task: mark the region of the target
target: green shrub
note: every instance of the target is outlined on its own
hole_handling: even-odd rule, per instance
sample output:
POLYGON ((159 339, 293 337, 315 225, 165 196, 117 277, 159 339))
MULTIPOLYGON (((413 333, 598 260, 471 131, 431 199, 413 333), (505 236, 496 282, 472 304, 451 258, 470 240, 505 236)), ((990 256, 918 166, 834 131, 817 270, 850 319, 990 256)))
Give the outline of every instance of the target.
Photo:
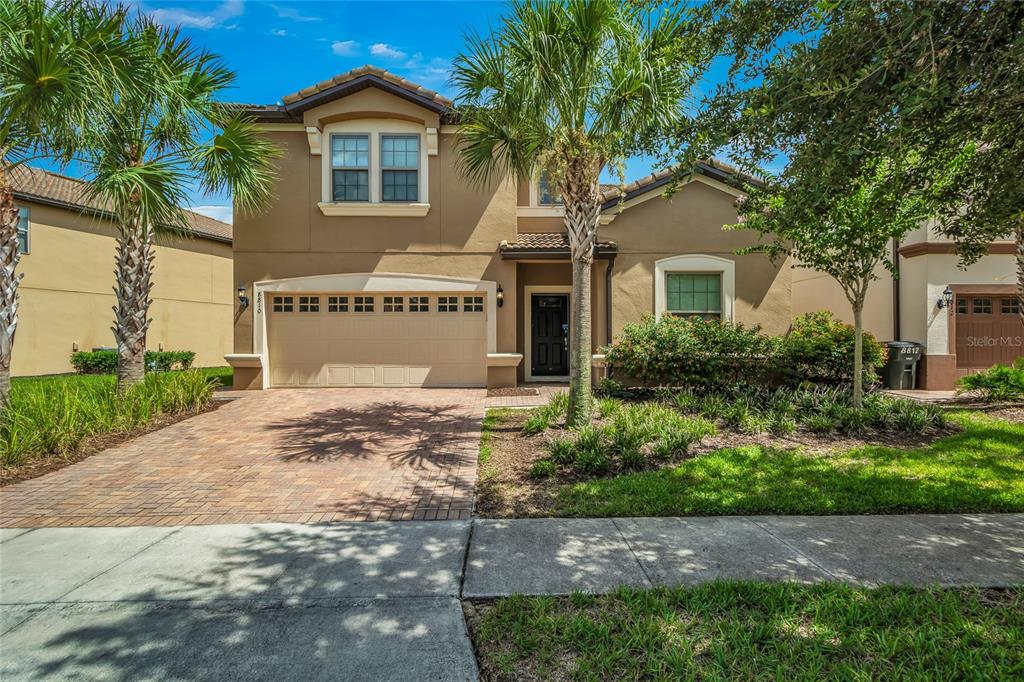
POLYGON ((102 433, 129 433, 143 427, 160 414, 197 413, 207 405, 216 387, 216 382, 196 371, 148 374, 143 381, 122 394, 117 391, 115 378, 111 376, 72 376, 13 382, 10 403, 0 420, 0 458, 5 466, 15 465, 33 457, 51 455, 63 456, 74 452, 87 437, 102 433))
MULTIPOLYGON (((790 332, 781 339, 775 363, 781 380, 791 384, 810 383, 832 385, 851 385, 853 376, 855 335, 853 327, 838 320, 828 310, 805 314, 795 319, 790 332)), ((878 369, 885 364, 887 353, 885 345, 877 341, 871 334, 863 332, 863 346, 864 380, 866 385, 872 385, 878 382, 878 369)))
POLYGON ((569 464, 573 461, 575 452, 575 440, 571 438, 563 436, 559 436, 551 439, 547 445, 547 450, 552 461, 561 464, 569 464))
POLYGON ((523 433, 530 435, 540 433, 563 421, 565 417, 568 405, 568 394, 559 392, 553 395, 547 405, 533 409, 525 421, 522 429, 523 433))
POLYGON ((557 472, 557 466, 555 462, 549 459, 542 459, 534 462, 530 469, 530 476, 536 478, 549 478, 555 476, 557 472))
POLYGON ((649 386, 720 386, 743 380, 752 381, 764 377, 771 364, 764 359, 774 356, 776 340, 761 333, 760 328, 697 318, 684 319, 664 314, 659 320, 647 315, 641 322, 627 325, 607 352, 607 361, 614 371, 649 386))
POLYGON ((542 408, 537 408, 531 412, 524 422, 522 429, 523 433, 529 435, 540 433, 548 429, 551 425, 549 413, 542 408))
POLYGON ((592 425, 581 427, 576 433, 576 441, 574 445, 573 467, 581 474, 590 475, 599 475, 605 473, 610 469, 611 463, 606 445, 603 438, 603 433, 601 429, 592 425))
POLYGON ((607 397, 599 397, 596 401, 597 412, 600 418, 607 419, 616 413, 621 407, 621 402, 615 398, 607 397))
POLYGON ((990 402, 1015 401, 1024 399, 1024 357, 1019 357, 1012 366, 998 364, 988 370, 961 378, 958 383, 958 392, 977 391, 981 399, 990 402))
MULTIPOLYGON (((73 353, 71 357, 71 364, 79 374, 113 374, 117 372, 118 354, 116 350, 98 350, 96 351, 81 351, 73 353)), ((180 351, 146 351, 144 360, 147 371, 168 371, 176 369, 182 370, 191 369, 196 354, 191 351, 178 350, 180 351)))

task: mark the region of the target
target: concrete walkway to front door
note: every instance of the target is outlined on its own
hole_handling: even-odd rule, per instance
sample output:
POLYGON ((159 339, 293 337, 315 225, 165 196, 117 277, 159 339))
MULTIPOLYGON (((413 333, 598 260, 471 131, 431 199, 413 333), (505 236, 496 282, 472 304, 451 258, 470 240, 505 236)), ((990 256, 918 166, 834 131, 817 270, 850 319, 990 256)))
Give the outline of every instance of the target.
POLYGON ((869 585, 884 583, 1001 586, 1024 584, 1024 514, 962 515, 487 520, 422 523, 267 524, 162 528, 3 529, 0 536, 0 679, 235 679, 472 680, 478 674, 460 608, 460 599, 511 594, 564 594, 573 591, 608 592, 623 584, 643 587, 693 584, 719 578, 802 581, 834 580, 869 585))

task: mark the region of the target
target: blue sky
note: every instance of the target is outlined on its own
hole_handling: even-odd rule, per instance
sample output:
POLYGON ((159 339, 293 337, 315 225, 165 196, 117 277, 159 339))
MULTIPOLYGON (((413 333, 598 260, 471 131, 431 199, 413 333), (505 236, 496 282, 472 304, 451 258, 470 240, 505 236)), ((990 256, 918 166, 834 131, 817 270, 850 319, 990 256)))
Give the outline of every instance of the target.
MULTIPOLYGON (((446 95, 452 94, 447 82, 451 60, 462 47, 464 31, 474 29, 484 33, 497 24, 506 7, 505 2, 288 2, 244 2, 237 0, 222 2, 173 0, 166 2, 136 2, 137 8, 162 24, 181 26, 184 33, 220 56, 238 73, 236 88, 228 96, 233 101, 253 103, 276 103, 285 95, 355 67, 368 63, 389 70, 446 95)), ((206 196, 194 191, 191 196, 192 208, 221 219, 230 219, 230 196, 206 196)), ((649 159, 631 159, 625 172, 629 181, 651 172, 649 159)))

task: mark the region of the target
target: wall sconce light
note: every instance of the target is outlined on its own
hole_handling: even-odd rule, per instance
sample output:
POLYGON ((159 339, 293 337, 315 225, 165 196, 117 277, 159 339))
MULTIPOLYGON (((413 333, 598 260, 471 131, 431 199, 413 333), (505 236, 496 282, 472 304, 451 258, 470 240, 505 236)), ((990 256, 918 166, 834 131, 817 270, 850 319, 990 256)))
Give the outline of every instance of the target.
POLYGON ((250 300, 247 294, 247 289, 246 284, 242 283, 238 285, 237 294, 241 309, 247 308, 249 306, 250 300))
POLYGON ((499 283, 496 290, 496 299, 497 307, 502 308, 504 300, 503 289, 499 283))
POLYGON ((951 307, 953 301, 954 293, 948 285, 941 294, 941 298, 937 301, 936 306, 940 309, 951 307))

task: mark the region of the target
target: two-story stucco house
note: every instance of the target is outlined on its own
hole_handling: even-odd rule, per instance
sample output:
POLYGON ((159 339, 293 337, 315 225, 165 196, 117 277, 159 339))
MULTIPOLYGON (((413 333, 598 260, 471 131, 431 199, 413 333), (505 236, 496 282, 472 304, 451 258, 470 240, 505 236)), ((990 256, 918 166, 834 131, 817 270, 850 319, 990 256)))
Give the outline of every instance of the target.
MULTIPOLYGON (((261 216, 235 215, 234 278, 251 293, 251 303, 235 320, 234 353, 229 355, 238 388, 343 386, 508 386, 522 382, 559 380, 568 374, 566 349, 571 271, 561 209, 542 183, 509 177, 485 187, 473 185, 457 171, 456 121, 448 99, 377 68, 362 67, 282 98, 283 105, 246 106, 283 152, 274 206, 261 216)), ((785 333, 791 320, 791 272, 787 263, 774 265, 762 255, 735 256, 735 250, 751 243, 752 235, 722 231, 723 224, 735 222, 736 191, 726 170, 707 163, 669 200, 662 195, 668 176, 651 176, 627 186, 624 201, 607 194, 593 273, 593 347, 595 352, 628 323, 667 311, 711 316, 764 327, 770 333, 785 333)))
MULTIPOLYGON (((73 370, 70 360, 73 351, 114 346, 114 272, 117 229, 109 208, 86 195, 83 181, 27 165, 12 169, 10 177, 19 214, 18 230, 21 255, 18 271, 24 275, 19 288, 19 322, 12 357, 12 375, 23 376, 65 373, 73 370)), ((196 213, 188 213, 192 236, 158 235, 155 250, 154 283, 147 344, 149 349, 192 350, 197 367, 222 365, 224 354, 231 349, 231 321, 234 310, 235 288, 232 279, 232 226, 196 213)))

